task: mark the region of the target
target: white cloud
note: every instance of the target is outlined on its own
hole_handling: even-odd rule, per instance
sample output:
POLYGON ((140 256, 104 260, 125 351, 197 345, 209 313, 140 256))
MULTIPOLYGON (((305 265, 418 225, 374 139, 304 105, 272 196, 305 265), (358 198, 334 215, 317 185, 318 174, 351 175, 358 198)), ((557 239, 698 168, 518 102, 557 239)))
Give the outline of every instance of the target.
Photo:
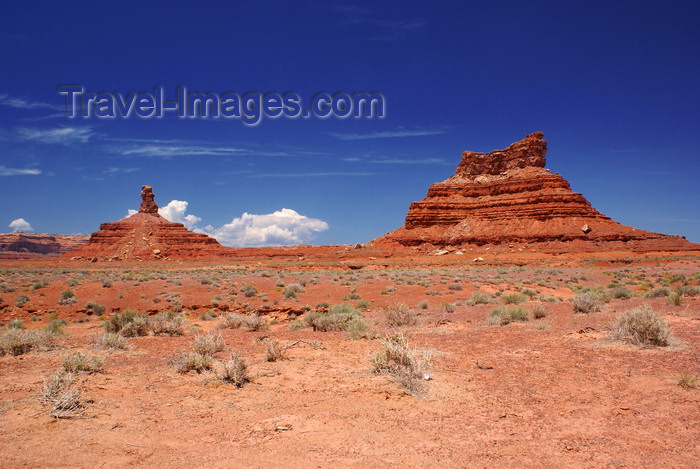
POLYGON ((63 106, 41 102, 33 101, 29 101, 25 99, 16 97, 11 97, 6 94, 0 94, 0 105, 16 108, 23 109, 39 109, 64 110, 63 106))
POLYGON ((32 168, 9 168, 3 165, 0 165, 0 176, 5 176, 28 175, 37 175, 41 174, 41 170, 32 168))
POLYGON ((128 209, 127 212, 127 217, 129 217, 138 213, 138 211, 133 209, 128 209))
POLYGON ((366 134, 349 133, 351 134, 331 132, 331 135, 341 140, 359 140, 385 138, 397 138, 435 135, 447 133, 443 130, 398 130, 394 131, 375 132, 366 134))
POLYGON ((151 145, 146 145, 119 150, 118 151, 121 155, 126 156, 166 157, 181 156, 228 156, 240 154, 243 150, 237 148, 227 147, 213 147, 201 145, 166 145, 155 144, 151 145))
POLYGON ((256 215, 247 213, 218 228, 207 226, 204 230, 198 229, 194 231, 205 233, 213 237, 226 246, 252 246, 250 247, 299 244, 309 242, 315 237, 314 233, 321 232, 328 229, 328 224, 324 221, 302 215, 291 209, 284 208, 269 214, 256 215))
POLYGON ((12 221, 8 226, 15 232, 29 232, 34 231, 29 222, 22 218, 19 218, 12 221))
POLYGON ((188 205, 187 201, 172 200, 165 206, 159 208, 158 213, 163 217, 172 222, 184 224, 186 228, 191 229, 195 228, 197 223, 202 220, 201 218, 191 214, 185 215, 186 210, 188 205))
MULTIPOLYGON (((160 207, 158 213, 169 221, 184 224, 186 228, 192 231, 206 234, 216 239, 224 246, 239 247, 253 247, 304 244, 309 242, 315 238, 315 233, 326 231, 329 227, 325 221, 305 216, 291 209, 284 208, 269 214, 255 214, 243 213, 241 217, 235 218, 229 223, 217 228, 210 225, 200 228, 196 225, 203 219, 195 215, 186 213, 188 201, 171 200, 167 205, 160 207)), ((138 211, 130 209, 127 216, 135 215, 138 211)))
POLYGON ((50 144, 71 144, 75 142, 86 143, 93 134, 91 128, 87 127, 57 127, 59 128, 47 129, 25 128, 20 128, 17 130, 20 140, 33 141, 50 144))

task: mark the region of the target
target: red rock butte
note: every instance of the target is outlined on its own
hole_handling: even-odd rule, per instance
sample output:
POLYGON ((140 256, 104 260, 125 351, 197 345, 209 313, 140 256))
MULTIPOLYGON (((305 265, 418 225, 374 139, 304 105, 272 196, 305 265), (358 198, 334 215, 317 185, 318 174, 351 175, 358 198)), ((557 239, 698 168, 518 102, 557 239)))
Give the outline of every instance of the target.
POLYGON ((642 252, 659 251, 698 250, 700 246, 689 242, 682 237, 654 233, 619 224, 593 208, 583 195, 573 192, 564 178, 545 169, 546 142, 541 132, 536 132, 502 150, 496 150, 489 153, 464 152, 455 174, 446 180, 431 185, 425 198, 411 204, 403 226, 371 242, 376 247, 409 247, 440 248, 472 245, 481 246, 487 245, 504 246, 512 250, 535 249, 542 252, 604 251, 625 250, 642 252))
POLYGON ((85 258, 93 260, 146 260, 176 258, 197 258, 226 256, 231 250, 221 245, 214 239, 206 235, 189 231, 180 223, 173 223, 160 216, 151 186, 143 186, 141 193, 142 201, 139 212, 120 221, 100 224, 100 231, 92 234, 87 244, 68 252, 65 256, 75 258, 85 258))

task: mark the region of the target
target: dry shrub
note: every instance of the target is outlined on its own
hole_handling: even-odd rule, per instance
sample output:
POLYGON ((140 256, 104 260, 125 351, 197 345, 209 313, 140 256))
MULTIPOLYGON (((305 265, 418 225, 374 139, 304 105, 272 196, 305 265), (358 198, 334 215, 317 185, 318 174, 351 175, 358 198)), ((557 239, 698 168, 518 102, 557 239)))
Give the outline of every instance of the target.
POLYGON ((387 323, 390 327, 413 326, 417 324, 418 320, 417 314, 405 304, 398 304, 396 305, 387 307, 385 310, 385 315, 387 323))
POLYGON ((7 354, 15 356, 21 355, 27 353, 32 350, 39 349, 47 349, 53 347, 53 335, 47 332, 31 331, 16 329, 11 329, 0 336, 0 356, 7 354))
POLYGON ((410 348, 408 341, 402 334, 397 333, 382 340, 382 348, 370 358, 371 367, 375 373, 389 374, 391 376, 408 391, 413 393, 421 391, 421 384, 423 377, 423 373, 429 366, 431 357, 429 353, 422 353, 410 348))
POLYGON ((687 389, 698 389, 698 380, 697 375, 690 373, 682 373, 676 377, 676 382, 678 385, 687 389))
POLYGON ((287 349, 281 346, 279 342, 276 338, 274 338, 268 341, 266 349, 265 361, 269 362, 273 362, 285 359, 287 349))
POLYGON ((101 336, 97 336, 93 337, 91 345, 93 348, 101 350, 130 350, 133 346, 122 336, 115 333, 105 333, 101 336))
POLYGON ((179 373, 186 373, 190 371, 195 371, 198 373, 211 369, 213 364, 213 358, 210 354, 194 352, 184 353, 174 358, 172 363, 179 373))
POLYGON ((101 357, 91 357, 82 352, 77 352, 65 356, 62 361, 63 369, 67 372, 77 372, 94 373, 103 371, 104 359, 101 357))
POLYGON ((472 298, 467 301, 467 304, 471 306, 481 304, 491 304, 496 303, 492 296, 486 293, 479 291, 475 291, 472 296, 472 298))
POLYGON ((304 321, 316 331, 326 332, 331 331, 343 331, 347 330, 348 326, 355 317, 362 317, 359 311, 351 305, 347 304, 338 304, 330 307, 329 312, 315 311, 309 311, 303 317, 304 321))
POLYGON ((669 342, 670 332, 670 328, 668 322, 665 318, 658 316, 647 304, 641 307, 634 309, 623 314, 618 317, 615 329, 617 337, 630 343, 636 345, 666 346, 669 342))
POLYGON ((217 352, 224 350, 226 346, 226 344, 221 334, 209 334, 205 335, 201 334, 195 337, 191 345, 192 350, 196 353, 207 355, 212 355, 217 352))
POLYGON ((147 317, 127 308, 124 312, 114 314, 104 325, 105 332, 118 333, 125 337, 144 336, 148 334, 149 329, 147 317))
POLYGON ((521 322, 529 320, 529 314, 527 310, 522 307, 514 306, 506 307, 504 306, 493 309, 489 314, 487 318, 487 324, 504 326, 512 322, 521 322))
POLYGON ((575 296, 569 300, 573 308, 575 313, 583 313, 587 314, 600 311, 602 307, 603 303, 599 296, 591 293, 586 293, 575 296))
POLYGON ((532 307, 532 317, 535 319, 539 319, 543 318, 547 316, 547 311, 545 307, 541 304, 537 304, 532 307))
POLYGON ((44 381, 44 387, 40 395, 41 402, 53 406, 50 415, 56 418, 67 418, 76 417, 82 415, 84 411, 84 407, 80 399, 80 391, 76 389, 70 389, 73 383, 72 375, 61 369, 54 375, 44 381))
POLYGON ((171 335, 169 336, 183 335, 183 325, 185 321, 181 314, 171 311, 167 311, 159 314, 150 319, 150 328, 154 335, 171 335))
POLYGON ((252 331, 256 331, 266 329, 267 325, 266 321, 263 317, 255 315, 243 315, 232 313, 226 315, 220 319, 219 328, 237 329, 244 328, 252 331))
POLYGON ((247 374, 248 367, 244 358, 238 354, 232 354, 229 360, 223 363, 223 369, 220 378, 225 381, 231 383, 240 388, 246 383, 250 381, 250 379, 247 374))

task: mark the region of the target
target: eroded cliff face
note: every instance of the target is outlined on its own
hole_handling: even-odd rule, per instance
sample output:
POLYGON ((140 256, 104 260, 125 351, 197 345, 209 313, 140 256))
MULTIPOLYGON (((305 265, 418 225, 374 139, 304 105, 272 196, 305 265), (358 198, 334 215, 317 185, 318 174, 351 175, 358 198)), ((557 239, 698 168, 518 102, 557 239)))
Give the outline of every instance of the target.
POLYGON ((61 235, 37 233, 26 233, 14 232, 0 234, 0 259, 23 259, 47 257, 57 257, 87 242, 90 237, 85 235, 61 235))
POLYGON ((646 251, 663 250, 698 249, 695 245, 678 236, 661 235, 621 225, 594 209, 583 195, 573 192, 564 178, 545 169, 546 142, 541 132, 536 132, 502 150, 498 150, 488 153, 464 152, 455 174, 446 180, 431 185, 425 198, 410 205, 404 226, 374 241, 375 245, 425 246, 494 245, 512 245, 516 242, 521 248, 534 245, 538 249, 560 251, 572 250, 599 251, 626 249, 646 251))
POLYGON ((67 253, 65 257, 105 260, 157 259, 221 257, 230 253, 231 249, 221 245, 214 239, 204 234, 188 231, 183 224, 170 222, 158 214, 158 207, 155 201, 151 186, 143 186, 141 194, 142 200, 139 212, 120 221, 100 224, 100 231, 92 234, 88 243, 67 253))

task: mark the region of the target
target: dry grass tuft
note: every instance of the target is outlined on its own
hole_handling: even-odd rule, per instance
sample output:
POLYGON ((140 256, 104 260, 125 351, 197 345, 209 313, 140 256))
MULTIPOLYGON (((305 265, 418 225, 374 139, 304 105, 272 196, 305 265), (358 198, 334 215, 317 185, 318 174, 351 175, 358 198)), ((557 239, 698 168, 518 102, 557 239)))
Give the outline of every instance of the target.
POLYGON ((641 307, 634 309, 623 314, 618 317, 615 329, 616 334, 619 339, 624 340, 635 345, 667 346, 669 342, 670 332, 670 328, 668 322, 665 318, 658 316, 647 304, 641 307))

